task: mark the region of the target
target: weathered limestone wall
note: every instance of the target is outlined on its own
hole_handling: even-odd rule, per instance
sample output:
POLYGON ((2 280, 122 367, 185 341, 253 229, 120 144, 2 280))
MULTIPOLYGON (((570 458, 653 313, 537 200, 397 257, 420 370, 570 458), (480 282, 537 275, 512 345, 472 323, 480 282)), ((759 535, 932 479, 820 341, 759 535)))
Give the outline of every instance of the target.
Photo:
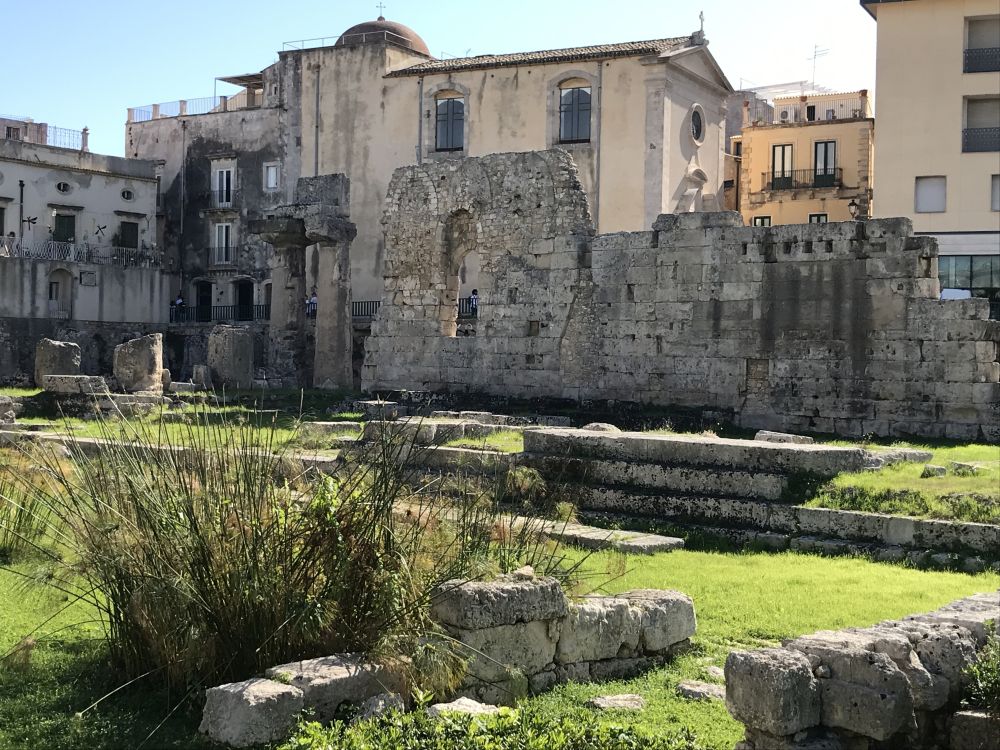
POLYGON ((936 243, 912 236, 910 222, 904 219, 766 228, 744 227, 738 214, 661 215, 651 231, 594 236, 585 197, 569 154, 555 150, 430 164, 398 169, 390 187, 385 218, 387 257, 385 294, 368 343, 362 383, 366 390, 478 391, 505 396, 612 400, 706 408, 732 414, 735 422, 752 427, 848 434, 917 435, 1000 440, 1000 323, 987 320, 988 304, 981 300, 938 302, 936 243), (469 252, 478 252, 482 265, 479 311, 474 336, 455 336, 457 268, 469 252))
POLYGON ((731 714, 746 726, 746 740, 736 746, 741 750, 765 750, 776 747, 787 748, 850 747, 859 750, 880 747, 948 747, 954 750, 996 747, 989 738, 1000 737, 1000 719, 969 711, 954 715, 963 693, 963 669, 976 660, 976 652, 985 645, 990 624, 1000 618, 1000 591, 969 597, 927 614, 881 623, 869 628, 819 632, 785 642, 783 648, 731 652, 726 663, 726 703, 731 714))

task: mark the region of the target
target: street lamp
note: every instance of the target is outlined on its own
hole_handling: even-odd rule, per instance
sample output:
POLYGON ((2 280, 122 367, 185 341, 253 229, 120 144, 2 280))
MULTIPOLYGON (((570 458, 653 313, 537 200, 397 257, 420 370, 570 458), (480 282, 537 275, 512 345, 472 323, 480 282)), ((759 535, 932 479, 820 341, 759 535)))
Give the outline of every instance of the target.
POLYGON ((856 200, 852 199, 848 204, 848 208, 852 219, 856 220, 858 218, 860 206, 856 200))

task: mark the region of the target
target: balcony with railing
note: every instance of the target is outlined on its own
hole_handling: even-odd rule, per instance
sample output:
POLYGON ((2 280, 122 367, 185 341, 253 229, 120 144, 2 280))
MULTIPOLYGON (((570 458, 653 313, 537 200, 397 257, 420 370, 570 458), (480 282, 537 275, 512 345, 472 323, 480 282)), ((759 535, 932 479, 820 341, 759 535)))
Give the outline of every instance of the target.
POLYGON ((181 324, 232 322, 251 322, 268 321, 270 317, 270 304, 265 304, 245 305, 198 306, 176 305, 171 305, 169 319, 171 323, 181 324))
POLYGON ((232 189, 210 190, 209 200, 211 208, 223 210, 232 209, 238 204, 239 196, 239 191, 232 189))
POLYGON ((770 191, 811 189, 838 188, 843 187, 843 172, 842 168, 819 170, 812 169, 798 170, 789 170, 782 172, 763 172, 762 179, 763 190, 770 191))
POLYGON ((48 240, 35 242, 10 238, 0 238, 0 258, 19 258, 46 261, 56 261, 98 265, 109 265, 123 267, 159 267, 161 258, 159 251, 154 248, 129 248, 88 243, 60 242, 48 240))
POLYGON ((967 128, 963 130, 962 149, 966 153, 989 152, 1000 152, 1000 127, 989 127, 985 128, 967 128))
POLYGON ((963 73, 995 72, 1000 71, 1000 47, 988 47, 986 48, 973 48, 964 50, 964 58, 963 73))

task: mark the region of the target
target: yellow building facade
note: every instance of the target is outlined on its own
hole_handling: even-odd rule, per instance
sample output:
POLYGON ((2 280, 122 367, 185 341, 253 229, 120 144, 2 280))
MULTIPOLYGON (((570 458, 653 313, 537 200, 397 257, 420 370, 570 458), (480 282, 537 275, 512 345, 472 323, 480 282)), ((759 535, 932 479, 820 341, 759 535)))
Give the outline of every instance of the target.
POLYGON ((733 151, 738 154, 739 165, 738 206, 747 225, 763 226, 847 221, 869 216, 872 202, 872 180, 874 127, 867 90, 848 94, 813 94, 744 104, 744 124, 741 136, 734 138, 733 151))
POLYGON ((1000 7, 996 0, 908 0, 892 2, 865 0, 861 3, 878 22, 876 87, 878 99, 875 174, 877 184, 876 217, 908 216, 917 232, 938 238, 942 287, 970 290, 975 295, 992 297, 1000 306, 1000 7))

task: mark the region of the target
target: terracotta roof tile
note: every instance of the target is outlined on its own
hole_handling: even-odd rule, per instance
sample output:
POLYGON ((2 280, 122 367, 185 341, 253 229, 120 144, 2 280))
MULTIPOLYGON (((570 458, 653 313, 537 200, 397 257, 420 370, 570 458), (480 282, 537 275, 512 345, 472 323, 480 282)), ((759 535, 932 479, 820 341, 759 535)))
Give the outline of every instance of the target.
POLYGON ((386 77, 395 77, 443 73, 464 70, 559 63, 571 61, 657 54, 679 50, 692 45, 691 36, 681 37, 540 51, 470 57, 428 61, 389 73, 386 77))

